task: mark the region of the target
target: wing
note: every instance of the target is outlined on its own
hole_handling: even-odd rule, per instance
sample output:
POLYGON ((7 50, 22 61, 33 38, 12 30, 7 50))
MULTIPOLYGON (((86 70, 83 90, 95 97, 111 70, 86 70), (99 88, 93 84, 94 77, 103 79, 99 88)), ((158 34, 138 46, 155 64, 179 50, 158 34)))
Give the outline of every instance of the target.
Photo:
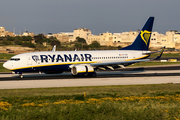
POLYGON ((112 62, 95 63, 91 63, 90 65, 95 68, 98 67, 96 68, 101 68, 105 70, 104 66, 105 67, 107 67, 113 70, 114 70, 113 66, 118 66, 124 68, 124 66, 126 66, 134 63, 143 62, 150 61, 150 59, 141 59, 139 60, 124 61, 112 62))

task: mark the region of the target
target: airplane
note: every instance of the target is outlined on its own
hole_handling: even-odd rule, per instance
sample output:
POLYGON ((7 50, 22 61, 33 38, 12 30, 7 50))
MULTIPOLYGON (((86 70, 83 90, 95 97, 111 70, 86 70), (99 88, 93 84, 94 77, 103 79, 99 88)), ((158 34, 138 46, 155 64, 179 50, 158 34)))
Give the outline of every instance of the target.
MULTIPOLYGON (((55 45, 52 50, 53 51, 40 52, 36 52, 24 53, 13 56, 12 58, 3 64, 3 67, 10 70, 19 75, 20 78, 24 78, 23 77, 22 73, 31 72, 37 72, 41 73, 43 72, 47 74, 56 73, 60 73, 68 71, 72 73, 73 76, 96 76, 96 72, 98 69, 105 70, 109 69, 113 70, 116 68, 123 68, 126 66, 136 63, 148 61, 151 59, 145 59, 149 57, 152 52, 147 50, 149 47, 152 30, 154 19, 154 17, 149 17, 147 21, 136 38, 132 44, 128 46, 118 50, 99 50, 77 51, 55 51, 56 47, 55 45)), ((162 55, 161 53, 158 58, 162 55)))

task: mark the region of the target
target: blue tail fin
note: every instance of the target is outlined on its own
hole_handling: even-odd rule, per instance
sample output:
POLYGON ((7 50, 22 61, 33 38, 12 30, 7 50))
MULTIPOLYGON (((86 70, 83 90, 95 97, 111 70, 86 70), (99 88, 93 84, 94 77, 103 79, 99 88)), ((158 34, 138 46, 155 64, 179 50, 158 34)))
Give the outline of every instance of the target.
POLYGON ((132 44, 128 46, 121 49, 119 50, 148 50, 150 41, 150 37, 151 37, 152 30, 154 19, 154 17, 149 17, 149 18, 140 32, 132 44))

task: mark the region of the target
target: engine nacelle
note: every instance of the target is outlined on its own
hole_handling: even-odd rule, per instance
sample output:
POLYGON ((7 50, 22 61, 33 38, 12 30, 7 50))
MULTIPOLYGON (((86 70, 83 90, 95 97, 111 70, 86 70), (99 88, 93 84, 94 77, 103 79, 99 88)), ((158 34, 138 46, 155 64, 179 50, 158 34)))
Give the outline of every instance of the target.
POLYGON ((92 66, 88 65, 74 65, 71 69, 72 76, 73 75, 79 75, 80 74, 87 75, 91 73, 94 73, 94 68, 92 66))

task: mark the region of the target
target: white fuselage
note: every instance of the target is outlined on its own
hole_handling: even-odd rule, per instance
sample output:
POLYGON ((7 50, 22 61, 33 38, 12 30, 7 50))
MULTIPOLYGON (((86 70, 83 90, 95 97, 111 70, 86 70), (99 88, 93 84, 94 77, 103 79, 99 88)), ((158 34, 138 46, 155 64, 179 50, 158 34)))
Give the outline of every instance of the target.
POLYGON ((51 52, 53 51, 41 52, 37 52, 25 53, 17 55, 14 56, 3 65, 6 68, 13 71, 19 71, 23 72, 24 69, 26 72, 31 71, 41 71, 49 69, 50 70, 58 70, 67 71, 70 65, 81 64, 100 63, 116 62, 121 61, 128 61, 140 59, 147 57, 147 55, 145 55, 141 54, 145 51, 124 50, 104 50, 98 51, 94 50, 96 51, 59 51, 51 52))

